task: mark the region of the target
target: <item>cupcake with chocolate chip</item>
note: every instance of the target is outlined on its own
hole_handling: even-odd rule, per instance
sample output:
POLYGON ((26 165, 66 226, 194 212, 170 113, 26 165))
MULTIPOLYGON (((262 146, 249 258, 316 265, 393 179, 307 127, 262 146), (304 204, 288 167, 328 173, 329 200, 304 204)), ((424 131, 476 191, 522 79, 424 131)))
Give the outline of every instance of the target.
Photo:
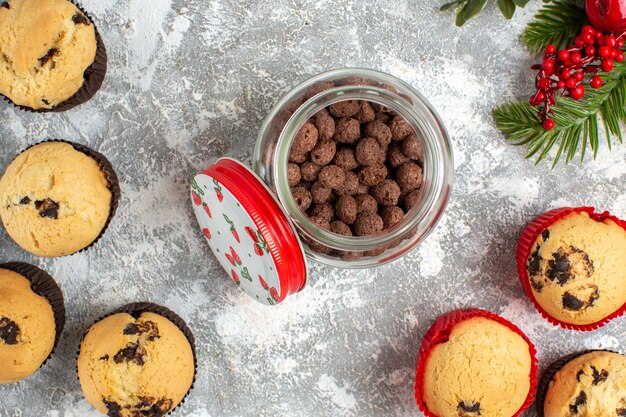
POLYGON ((626 356, 617 353, 606 351, 587 351, 563 358, 552 364, 543 375, 540 385, 537 403, 537 412, 540 417, 589 417, 593 416, 612 417, 621 417, 626 415, 626 356))
POLYGON ((83 392, 88 402, 102 413, 112 417, 163 416, 169 413, 181 403, 191 388, 195 377, 195 355, 193 337, 189 329, 181 318, 166 308, 148 303, 140 303, 122 308, 120 312, 109 316, 92 325, 82 340, 77 361, 78 375, 83 392))
POLYGON ((607 213, 595 213, 594 208, 564 208, 553 210, 540 216, 527 227, 519 241, 517 255, 518 272, 526 291, 541 314, 552 323, 566 328, 580 330, 593 330, 615 317, 623 313, 626 307, 626 223, 607 213))
POLYGON ((67 110, 90 99, 100 87, 106 72, 106 52, 102 40, 89 17, 70 0, 1 0, 0 5, 0 93, 18 106, 35 111, 62 111, 67 110))
POLYGON ((0 384, 8 384, 22 380, 35 373, 50 356, 61 334, 65 320, 65 312, 61 290, 47 273, 31 265, 20 263, 0 264, 0 384))
POLYGON ((416 399, 421 410, 428 417, 513 417, 523 412, 532 402, 535 393, 537 362, 533 345, 517 327, 497 315, 477 309, 453 311, 438 318, 423 339, 420 349, 416 374, 416 399))
POLYGON ((114 213, 119 196, 119 186, 113 168, 104 156, 80 145, 55 141, 36 144, 20 154, 8 167, 0 180, 0 216, 8 233, 19 246, 36 256, 53 257, 69 255, 91 246, 103 233, 114 213))

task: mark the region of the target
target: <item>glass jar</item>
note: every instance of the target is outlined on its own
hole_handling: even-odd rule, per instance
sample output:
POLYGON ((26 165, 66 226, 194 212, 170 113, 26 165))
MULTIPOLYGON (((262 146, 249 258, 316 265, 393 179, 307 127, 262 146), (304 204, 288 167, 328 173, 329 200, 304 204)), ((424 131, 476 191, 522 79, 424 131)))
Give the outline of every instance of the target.
POLYGON ((423 96, 407 83, 388 74, 372 70, 359 68, 343 68, 329 71, 318 75, 298 85, 277 103, 263 123, 257 141, 254 156, 254 171, 271 190, 295 226, 309 258, 331 266, 347 268, 365 268, 384 264, 400 257, 423 241, 434 228, 442 215, 450 196, 453 178, 454 165, 451 144, 445 128, 436 112, 423 96), (335 103, 346 100, 360 100, 372 102, 386 107, 396 114, 401 116, 410 124, 420 141, 424 152, 423 179, 418 201, 399 224, 374 236, 362 237, 346 237, 319 228, 300 210, 293 197, 289 186, 287 169, 291 144, 304 123, 319 111, 335 103), (332 249, 339 256, 327 255, 313 249, 319 246, 332 249))

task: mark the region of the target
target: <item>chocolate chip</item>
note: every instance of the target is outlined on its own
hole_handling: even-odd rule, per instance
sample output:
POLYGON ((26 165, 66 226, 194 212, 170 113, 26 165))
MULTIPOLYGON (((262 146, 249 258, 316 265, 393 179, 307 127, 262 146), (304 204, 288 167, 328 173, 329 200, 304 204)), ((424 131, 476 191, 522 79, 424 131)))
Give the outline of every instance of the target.
POLYGON ((110 417, 122 417, 121 410, 122 412, 121 406, 118 404, 116 402, 104 399, 103 403, 107 409, 107 415, 110 417))
POLYGON ((124 335, 141 335, 148 334, 148 340, 151 341, 160 338, 159 331, 157 326, 155 322, 151 321, 143 321, 145 322, 133 323, 129 323, 126 327, 123 332, 124 335))
POLYGON ((592 377, 593 375, 593 380, 592 385, 597 385, 607 380, 609 374, 607 370, 603 369, 599 371, 593 366, 591 366, 591 367, 593 371, 592 377))
POLYGON ((625 397, 623 398, 622 398, 616 410, 616 415, 619 417, 626 417, 626 397, 625 397))
POLYGON ((471 413, 472 414, 476 415, 480 415, 480 402, 476 402, 472 401, 471 403, 466 403, 462 401, 463 402, 459 402, 457 409, 460 417, 469 417, 471 413))
POLYGON ((135 407, 131 407, 131 409, 135 409, 139 412, 138 416, 145 417, 163 417, 170 411, 173 406, 173 402, 171 399, 163 398, 157 401, 153 397, 139 397, 140 402, 135 407))
POLYGON ((581 370, 576 374, 576 378, 579 383, 580 381, 580 377, 585 374, 583 370, 581 370))
POLYGON ((135 362, 137 365, 142 366, 144 365, 143 357, 146 353, 144 348, 137 344, 131 344, 126 347, 120 350, 113 358, 115 363, 119 364, 125 362, 135 362))
POLYGON ((3 8, 10 9, 10 5, 9 5, 8 1, 4 1, 0 4, 0 8, 3 8))
POLYGON ((20 200, 20 204, 22 205, 26 205, 30 203, 31 201, 29 197, 24 197, 20 200))
POLYGON ((550 231, 547 229, 543 231, 541 235, 544 241, 547 241, 545 240, 549 239, 550 235, 550 231))
POLYGON ((19 325, 13 321, 3 316, 0 320, 0 340, 4 341, 5 345, 14 345, 18 344, 17 339, 20 333, 19 325))
POLYGON ((42 67, 44 65, 55 56, 59 54, 61 52, 56 48, 50 48, 46 53, 46 54, 38 59, 42 67))
POLYGON ((78 12, 72 17, 72 21, 76 24, 90 25, 90 23, 88 19, 82 14, 78 12))
POLYGON ((548 277, 553 281, 557 281, 559 285, 564 286, 572 277, 570 273, 571 266, 567 255, 562 254, 557 252, 558 253, 553 253, 553 260, 550 260, 548 264, 549 266, 547 273, 548 277))
POLYGON ((563 296, 562 300, 563 304, 563 307, 569 310, 576 311, 578 311, 582 309, 584 305, 584 302, 580 300, 576 297, 568 292, 566 292, 563 296))
POLYGON ((45 218, 45 217, 54 219, 58 219, 58 214, 59 204, 48 198, 44 200, 39 200, 35 201, 35 207, 39 212, 40 216, 45 218))
POLYGON ((110 358, 108 354, 107 354, 103 355, 103 356, 99 358, 99 360, 108 361, 110 358))
POLYGON ((573 414, 578 414, 578 410, 580 406, 585 405, 587 401, 587 396, 585 392, 583 391, 582 390, 576 398, 574 403, 569 406, 570 409, 573 414))
POLYGON ((44 105, 48 105, 50 104, 49 101, 44 98, 43 97, 42 102, 44 105))

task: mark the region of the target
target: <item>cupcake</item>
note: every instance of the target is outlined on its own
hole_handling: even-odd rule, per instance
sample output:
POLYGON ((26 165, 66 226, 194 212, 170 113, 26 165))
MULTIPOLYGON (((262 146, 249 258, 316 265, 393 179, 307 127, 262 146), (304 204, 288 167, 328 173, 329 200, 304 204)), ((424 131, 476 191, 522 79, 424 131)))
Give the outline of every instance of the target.
POLYGON ((540 417, 621 417, 626 416, 626 356, 608 351, 589 351, 572 355, 562 359, 551 365, 542 377, 537 404, 537 412, 540 417))
POLYGON ((518 245, 517 264, 519 275, 526 291, 538 310, 551 322, 566 328, 581 330, 592 330, 599 327, 612 318, 623 313, 626 305, 626 223, 607 213, 599 214, 592 208, 562 208, 545 213, 532 222, 523 233, 518 245))
POLYGON ((102 234, 115 210, 119 193, 117 178, 109 162, 103 156, 77 144, 61 142, 44 142, 31 147, 19 155, 8 167, 0 180, 0 215, 7 231, 14 241, 25 250, 37 256, 54 257, 69 255, 84 249, 93 244, 102 234))
POLYGON ((51 355, 62 331, 65 320, 65 312, 61 290, 47 273, 33 266, 19 263, 0 264, 0 384, 8 384, 23 380, 37 371, 51 355))
POLYGON ((427 417, 510 417, 519 415, 533 401, 536 378, 536 360, 534 347, 522 332, 509 322, 496 315, 476 309, 454 311, 439 318, 427 332, 421 344, 416 374, 416 396, 419 407, 427 417))
POLYGON ((106 51, 92 21, 79 7, 67 0, 2 0, 0 4, 0 93, 17 105, 31 110, 42 111, 52 110, 59 111, 67 110, 91 98, 100 87, 106 72, 106 51))
POLYGON ((109 316, 99 321, 90 328, 81 342, 77 363, 78 375, 83 392, 88 402, 101 412, 112 417, 157 416, 164 416, 180 404, 191 388, 195 377, 195 356, 193 336, 181 318, 165 308, 145 303, 124 307, 121 312, 109 316))

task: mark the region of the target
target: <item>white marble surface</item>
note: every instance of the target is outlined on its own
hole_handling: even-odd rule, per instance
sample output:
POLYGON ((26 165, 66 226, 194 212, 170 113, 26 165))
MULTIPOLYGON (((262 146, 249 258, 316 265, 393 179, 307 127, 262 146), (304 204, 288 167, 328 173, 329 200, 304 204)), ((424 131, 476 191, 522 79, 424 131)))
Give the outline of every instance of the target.
POLYGON ((525 150, 511 146, 496 130, 489 113, 495 104, 531 94, 530 56, 516 39, 541 2, 535 0, 511 22, 505 22, 491 4, 485 13, 462 29, 454 28, 452 15, 439 13, 435 0, 85 0, 82 5, 94 16, 108 48, 110 70, 102 90, 89 103, 64 114, 28 114, 0 102, 0 171, 25 147, 46 138, 61 138, 81 142, 107 155, 119 173, 123 194, 119 211, 102 241, 89 252, 55 260, 36 259, 22 251, 0 230, 0 259, 28 261, 49 270, 63 287, 67 299, 68 323, 56 355, 35 376, 14 385, 0 387, 0 417, 94 417, 98 415, 83 399, 75 373, 75 357, 81 334, 97 317, 129 301, 148 300, 167 305, 186 318, 198 341, 199 371, 196 386, 176 415, 193 417, 276 416, 293 417, 420 416, 413 398, 414 370, 419 341, 436 316, 458 307, 480 307, 499 313, 520 326, 537 345, 542 366, 561 355, 589 347, 626 351, 626 319, 622 318, 589 335, 553 328, 534 311, 517 280, 514 263, 515 242, 526 222, 547 209, 565 205, 593 205, 626 218, 626 146, 617 146, 610 154, 603 143, 598 160, 551 170, 547 164, 536 167, 522 158, 525 150), (245 297, 219 268, 196 226, 187 198, 188 180, 215 157, 227 155, 249 163, 260 123, 273 104, 294 84, 325 69, 348 66, 370 67, 392 73, 417 87, 440 112, 454 143, 457 177, 451 203, 440 225, 427 242, 397 263, 366 271, 344 271, 312 264, 311 286, 279 307, 266 308, 245 297))

